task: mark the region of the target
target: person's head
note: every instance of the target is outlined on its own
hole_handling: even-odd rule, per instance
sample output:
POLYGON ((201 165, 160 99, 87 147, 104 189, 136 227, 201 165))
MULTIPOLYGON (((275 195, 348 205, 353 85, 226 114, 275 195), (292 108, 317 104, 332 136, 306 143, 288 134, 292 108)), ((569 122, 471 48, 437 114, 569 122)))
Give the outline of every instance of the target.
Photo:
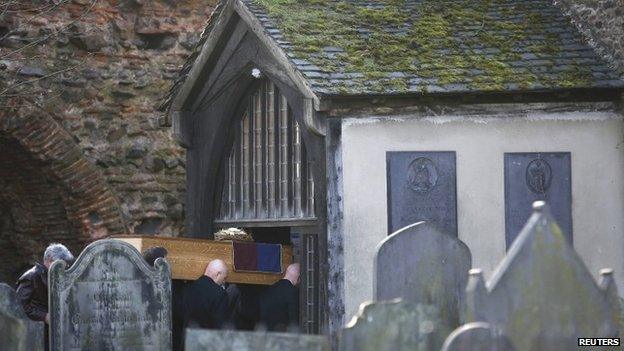
POLYGON ((293 263, 288 266, 285 273, 284 278, 284 279, 289 280, 296 287, 299 283, 300 271, 300 267, 299 263, 293 263))
POLYGON ((43 259, 43 263, 45 267, 49 269, 53 262, 57 260, 62 260, 69 264, 73 263, 74 257, 68 249, 64 245, 57 243, 51 243, 46 249, 44 253, 43 259))
POLYGON ((210 277, 215 283, 219 285, 223 285, 226 279, 228 274, 228 270, 227 266, 224 261, 219 259, 211 260, 206 269, 204 275, 210 277))
POLYGON ((147 249, 143 252, 143 257, 146 262, 151 266, 154 266, 154 264, 157 258, 164 258, 166 257, 168 253, 166 249, 165 248, 160 246, 155 246, 157 247, 151 247, 147 249))

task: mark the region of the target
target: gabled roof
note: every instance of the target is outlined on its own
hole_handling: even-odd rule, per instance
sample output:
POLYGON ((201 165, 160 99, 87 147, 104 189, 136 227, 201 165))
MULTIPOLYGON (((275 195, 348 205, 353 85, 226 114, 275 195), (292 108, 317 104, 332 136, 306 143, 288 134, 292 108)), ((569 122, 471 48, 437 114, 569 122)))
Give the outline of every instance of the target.
POLYGON ((303 75, 316 96, 331 95, 349 96, 436 93, 543 91, 576 88, 624 88, 624 81, 595 53, 560 10, 548 0, 385 0, 371 1, 349 0, 234 0, 242 3, 257 19, 266 33, 288 57, 292 65, 303 75))

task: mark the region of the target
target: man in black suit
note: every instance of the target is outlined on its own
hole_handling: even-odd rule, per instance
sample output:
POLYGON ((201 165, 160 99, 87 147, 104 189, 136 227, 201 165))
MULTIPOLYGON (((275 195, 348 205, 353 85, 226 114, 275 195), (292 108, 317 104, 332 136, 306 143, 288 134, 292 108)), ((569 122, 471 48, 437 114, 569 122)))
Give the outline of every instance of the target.
POLYGON ((221 260, 217 259, 210 262, 206 268, 204 275, 193 282, 189 283, 184 292, 183 301, 184 329, 191 328, 220 329, 227 319, 228 297, 223 285, 227 277, 228 271, 226 264, 221 260))
POLYGON ((265 290, 260 299, 260 323, 270 331, 285 331, 292 328, 297 328, 299 321, 299 296, 298 289, 300 270, 299 263, 288 265, 284 278, 280 280, 265 290))

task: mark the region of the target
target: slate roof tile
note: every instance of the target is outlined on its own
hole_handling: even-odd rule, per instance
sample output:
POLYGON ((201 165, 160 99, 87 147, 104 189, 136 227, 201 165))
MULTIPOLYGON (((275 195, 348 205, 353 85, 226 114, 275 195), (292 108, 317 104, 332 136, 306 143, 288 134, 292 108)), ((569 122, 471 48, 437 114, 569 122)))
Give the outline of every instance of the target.
MULTIPOLYGON (((326 80, 322 86, 331 95, 353 95, 384 94, 392 91, 402 93, 449 91, 462 92, 602 87, 624 87, 624 83, 603 75, 593 75, 588 72, 609 72, 608 64, 596 55, 568 20, 549 0, 498 0, 494 2, 475 0, 407 0, 403 1, 319 0, 290 1, 276 0, 242 0, 256 16, 268 16, 292 46, 287 50, 291 57, 315 63, 314 53, 324 50, 314 45, 315 40, 344 51, 344 56, 329 57, 336 62, 328 66, 319 65, 322 71, 313 77, 307 76, 309 80, 326 80), (435 85, 423 79, 412 79, 421 76, 436 78, 435 85), (358 76, 349 76, 348 73, 362 73, 358 76)), ((293 60, 295 67, 302 66, 293 60)))
MULTIPOLYGON (((365 95, 449 92, 473 92, 605 87, 624 88, 624 82, 589 46, 570 22, 550 0, 380 0, 376 1, 356 0, 236 0, 242 2, 257 18, 270 36, 286 54, 292 64, 303 73, 313 91, 320 95, 365 95)), ((186 77, 211 28, 210 21, 196 49, 182 69, 163 106, 167 106, 186 77)), ((220 12, 220 4, 211 17, 216 18, 220 12)))

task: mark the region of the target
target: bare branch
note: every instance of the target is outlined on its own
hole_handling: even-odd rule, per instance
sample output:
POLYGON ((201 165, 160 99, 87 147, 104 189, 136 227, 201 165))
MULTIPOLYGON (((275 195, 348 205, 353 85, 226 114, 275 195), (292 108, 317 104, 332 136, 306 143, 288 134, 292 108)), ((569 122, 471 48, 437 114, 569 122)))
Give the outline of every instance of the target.
MULTIPOLYGON (((15 84, 9 86, 0 92, 0 97, 4 96, 8 92, 20 86, 29 84, 37 82, 58 75, 62 73, 71 71, 85 64, 86 60, 76 65, 60 70, 53 72, 38 78, 22 81, 15 84)), ((87 55, 92 57, 92 54, 87 55)))
POLYGON ((99 0, 93 0, 89 7, 77 18, 65 25, 58 29, 54 32, 43 36, 39 39, 29 43, 2 56, 0 56, 0 59, 4 59, 36 45, 43 42, 53 36, 67 29, 76 23, 84 18, 93 8, 98 1, 99 0))

